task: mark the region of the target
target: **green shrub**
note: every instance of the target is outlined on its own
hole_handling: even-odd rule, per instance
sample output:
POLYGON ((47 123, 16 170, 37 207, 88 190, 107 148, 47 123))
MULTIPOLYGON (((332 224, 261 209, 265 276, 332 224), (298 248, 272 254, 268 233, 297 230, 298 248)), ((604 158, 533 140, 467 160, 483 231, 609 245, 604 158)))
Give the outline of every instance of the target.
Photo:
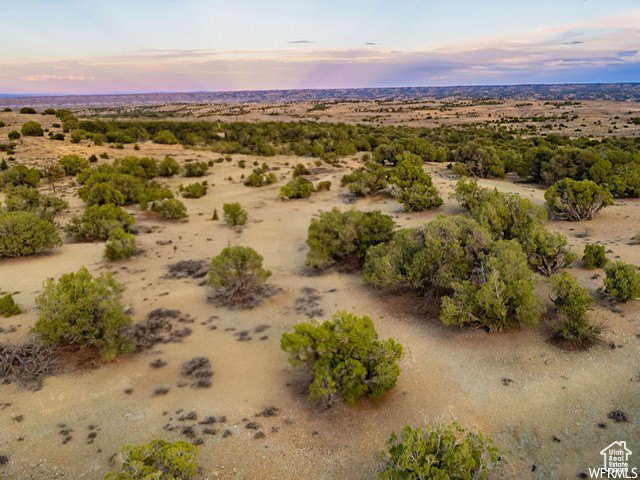
POLYGON ((462 428, 457 422, 433 425, 425 425, 424 429, 420 427, 414 429, 409 426, 404 426, 398 435, 392 434, 382 455, 383 464, 377 477, 382 480, 416 480, 421 479, 454 480, 486 480, 489 476, 490 470, 499 461, 498 452, 492 440, 479 433, 462 428))
POLYGON ((133 217, 126 212, 122 207, 111 204, 93 205, 86 208, 82 215, 75 215, 65 227, 65 232, 76 240, 83 242, 89 242, 97 240, 107 240, 112 230, 119 228, 128 231, 131 225, 135 223, 133 217))
POLYGON ((606 277, 604 281, 606 292, 618 302, 624 302, 635 299, 640 296, 640 273, 635 265, 628 264, 618 261, 609 264, 605 269, 606 277))
POLYGON ((557 182, 548 189, 545 193, 546 204, 556 219, 574 221, 584 220, 591 220, 596 213, 606 206, 613 204, 612 194, 606 189, 590 180, 576 181, 570 178, 566 178, 557 182))
POLYGON ((472 140, 457 148, 453 153, 453 157, 454 161, 459 162, 456 171, 462 174, 484 178, 503 178, 505 175, 505 167, 503 161, 501 160, 495 147, 490 145, 486 145, 477 140, 472 140))
POLYGON ((197 458, 198 452, 197 448, 193 443, 181 441, 171 443, 161 439, 154 439, 147 445, 133 445, 125 446, 121 452, 123 463, 119 471, 108 473, 103 480, 186 480, 194 478, 198 472, 197 458))
POLYGON ((120 174, 131 175, 139 178, 148 179, 152 179, 158 176, 158 168, 156 160, 152 158, 128 156, 114 162, 114 166, 120 174))
POLYGON ((209 284, 214 288, 217 300, 224 304, 231 306, 240 306, 248 304, 261 292, 267 279, 271 276, 271 272, 262 268, 263 257, 250 247, 238 246, 231 246, 222 250, 220 254, 212 259, 209 274, 209 284))
POLYGON ((78 191, 79 196, 89 205, 112 203, 119 205, 128 205, 137 204, 146 209, 147 203, 166 198, 173 198, 173 195, 169 189, 163 187, 156 181, 148 180, 146 176, 155 176, 156 168, 154 159, 140 159, 136 157, 127 157, 113 166, 107 165, 101 165, 91 170, 85 170, 76 177, 76 181, 83 186, 78 191), (136 174, 122 173, 124 171, 132 172, 136 174))
POLYGON ((81 130, 73 130, 70 135, 71 144, 72 143, 76 143, 74 144, 80 143, 83 138, 84 134, 81 130))
POLYGON ((161 130, 153 136, 152 142, 159 144, 166 144, 170 145, 177 144, 178 141, 174 134, 169 130, 161 130))
POLYGON ((172 157, 166 156, 160 163, 158 167, 158 175, 164 177, 171 177, 175 175, 179 174, 180 168, 178 162, 174 159, 172 157))
POLYGON ((8 132, 8 139, 11 140, 11 141, 20 139, 21 135, 21 133, 15 130, 8 132))
POLYGON ((187 217, 187 213, 186 206, 180 201, 176 199, 162 199, 164 200, 159 200, 152 203, 152 210, 159 213, 164 219, 173 220, 183 219, 187 217))
POLYGON ((382 190, 388 186, 390 173, 388 168, 381 164, 373 161, 367 161, 364 166, 350 174, 344 175, 341 180, 341 186, 348 186, 350 193, 357 196, 362 196, 373 195, 382 190))
POLYGON ((310 171, 308 169, 304 164, 300 163, 298 163, 293 169, 293 178, 300 176, 306 175, 310 175, 310 171))
POLYGON ((244 184, 247 186, 256 187, 260 187, 271 184, 277 182, 277 178, 275 174, 271 173, 266 173, 261 171, 257 171, 256 172, 257 168, 253 173, 248 176, 244 184))
POLYGON ((24 211, 34 213, 44 220, 52 222, 59 213, 65 210, 69 207, 68 202, 53 195, 42 195, 34 188, 25 185, 17 187, 8 187, 5 191, 5 209, 8 211, 24 211))
POLYGON ((370 248, 367 253, 363 270, 363 280, 380 287, 412 287, 423 293, 434 291, 439 292, 450 292, 453 284, 468 279, 475 271, 494 243, 489 232, 472 219, 462 215, 439 216, 421 228, 407 228, 397 231, 390 242, 370 248))
POLYGON ((281 340, 281 348, 289 354, 289 361, 293 366, 304 365, 313 372, 309 399, 328 405, 334 403, 338 395, 349 404, 355 403, 360 397, 366 396, 374 400, 378 399, 388 390, 395 386, 400 372, 399 360, 403 352, 403 347, 393 339, 379 341, 372 319, 366 316, 360 317, 345 311, 339 311, 333 316, 331 321, 304 323, 294 325, 294 333, 284 333, 281 340))
POLYGON ((55 141, 64 141, 65 139, 65 135, 62 133, 59 132, 52 135, 51 134, 51 139, 55 141))
POLYGON ((193 162, 185 164, 185 168, 184 177, 200 177, 206 175, 208 170, 208 164, 205 162, 193 162))
POLYGON ((315 189, 313 183, 306 179, 302 177, 297 177, 286 184, 281 187, 279 195, 282 198, 287 198, 291 199, 298 198, 308 198, 315 189))
POLYGON ((22 114, 35 114, 37 113, 35 109, 31 107, 22 107, 19 112, 22 114))
POLYGON ((316 191, 320 192, 321 191, 330 191, 331 185, 331 181, 320 181, 317 186, 316 189, 316 191))
POLYGON ((247 211, 242 208, 240 203, 227 203, 223 204, 224 219, 227 224, 231 226, 241 226, 246 224, 248 217, 247 211))
POLYGON ((91 185, 89 188, 82 188, 81 198, 90 206, 98 205, 113 204, 119 206, 126 204, 126 198, 120 191, 116 189, 112 183, 103 182, 91 185))
POLYGON ((584 250, 582 260, 584 263, 586 268, 591 269, 604 267, 610 260, 606 257, 606 251, 605 247, 601 245, 591 244, 586 244, 584 250))
POLYGON ((44 136, 44 131, 40 123, 33 121, 29 121, 22 125, 21 130, 21 134, 24 136, 35 136, 37 137, 44 136))
POLYGON ((422 168, 423 163, 421 158, 408 152, 405 152, 397 157, 398 163, 394 169, 391 177, 393 182, 397 185, 398 190, 397 199, 403 205, 405 210, 410 212, 421 211, 431 208, 436 208, 442 205, 443 201, 433 183, 431 177, 422 168))
POLYGON ((179 190, 183 198, 191 198, 195 199, 203 197, 207 192, 207 187, 205 183, 195 182, 197 183, 190 184, 185 186, 181 185, 179 186, 179 190))
POLYGON ((0 297, 0 316, 1 314, 4 318, 19 315, 23 312, 22 311, 15 301, 11 294, 6 294, 0 297))
POLYGON ((479 271, 468 280, 462 280, 453 284, 454 295, 443 297, 440 318, 446 326, 462 326, 468 324, 479 324, 493 330, 501 330, 521 326, 532 326, 537 324, 542 313, 542 305, 535 295, 533 274, 528 267, 526 257, 519 243, 515 240, 496 242, 491 251, 480 264, 479 271))
POLYGON ((456 185, 455 197, 472 218, 489 230, 495 239, 511 239, 515 238, 521 240, 526 238, 533 227, 543 223, 547 217, 546 211, 542 208, 516 194, 508 194, 499 192, 495 189, 480 188, 476 181, 468 181, 462 178, 456 185))
POLYGON ((561 322, 554 330, 554 337, 562 341, 566 341, 576 347, 586 348, 596 341, 600 333, 600 327, 588 324, 587 311, 593 301, 587 289, 581 287, 575 279, 567 272, 551 276, 551 282, 553 295, 552 300, 560 316, 561 322))
POLYGON ((119 353, 131 351, 133 345, 126 331, 132 322, 125 312, 119 298, 124 287, 113 279, 110 274, 103 274, 94 278, 84 266, 79 271, 62 275, 57 281, 51 278, 44 283, 42 292, 36 299, 36 304, 41 312, 33 330, 45 345, 72 345, 80 347, 96 347, 104 360, 112 359, 119 353))
POLYGON ((53 223, 42 219, 34 213, 22 211, 0 213, 0 258, 5 257, 18 257, 31 255, 43 251, 49 250, 57 246, 61 246, 62 242, 58 233, 53 223))
POLYGON ((109 235, 105 245, 105 250, 104 255, 108 260, 115 261, 129 258, 135 254, 137 250, 136 241, 135 237, 131 234, 126 232, 121 228, 115 228, 109 232, 109 235))
POLYGON ((522 239, 521 243, 528 259, 529 265, 535 270, 544 275, 548 276, 562 268, 569 267, 576 260, 577 256, 567 245, 567 238, 563 235, 556 232, 552 232, 542 225, 536 225, 529 231, 527 236, 522 239))
POLYGON ((84 170, 89 168, 89 162, 88 160, 77 155, 68 155, 60 158, 58 163, 63 169, 66 174, 74 176, 80 173, 84 170))
POLYGON ((364 259, 368 249, 376 245, 389 241, 393 237, 394 221, 390 216, 382 214, 379 210, 368 212, 362 212, 355 210, 340 212, 336 207, 330 211, 321 212, 317 218, 312 219, 308 231, 308 238, 306 242, 309 248, 306 258, 306 264, 316 268, 325 268, 337 262, 349 261, 354 259, 361 263, 364 259))
POLYGON ((35 168, 31 169, 24 165, 20 164, 0 172, 0 187, 4 187, 8 185, 18 186, 23 185, 34 187, 36 187, 40 181, 40 171, 35 168))

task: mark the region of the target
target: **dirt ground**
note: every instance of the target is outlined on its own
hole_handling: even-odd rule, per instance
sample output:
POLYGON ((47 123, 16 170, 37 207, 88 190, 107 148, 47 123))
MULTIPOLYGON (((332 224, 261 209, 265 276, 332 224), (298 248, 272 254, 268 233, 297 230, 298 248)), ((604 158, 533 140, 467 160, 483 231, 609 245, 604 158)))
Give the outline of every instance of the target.
MULTIPOLYGON (((603 326, 603 342, 585 352, 567 352, 550 342, 546 321, 537 329, 498 333, 442 327, 427 299, 384 294, 363 284, 358 274, 332 272, 313 276, 305 267, 307 226, 315 213, 334 207, 383 210, 403 226, 420 225, 438 215, 459 213, 459 207, 449 196, 457 180, 440 164, 426 166, 446 203, 433 212, 406 214, 393 198, 382 195, 346 204, 339 178, 357 163, 347 158, 343 165, 316 167, 309 158, 233 156, 233 161, 215 164, 204 179, 171 178, 165 182, 176 192, 179 184, 206 179, 210 186, 206 197, 184 201, 189 213, 189 222, 164 222, 135 208, 128 209, 141 227, 137 242, 144 252, 124 262, 104 262, 102 243, 84 244, 70 242, 46 255, 0 261, 0 292, 12 292, 25 313, 0 321, 0 342, 17 342, 27 336, 38 315, 33 301, 44 280, 86 266, 93 272, 111 271, 126 287, 123 298, 136 323, 157 307, 177 309, 193 318, 192 333, 177 343, 160 344, 149 352, 118 357, 115 361, 47 378, 42 389, 34 392, 12 384, 0 386, 0 454, 9 458, 0 468, 0 478, 33 479, 97 479, 115 466, 113 455, 125 444, 146 442, 155 437, 204 440, 199 448, 203 479, 374 479, 378 455, 390 433, 406 424, 453 418, 493 436, 503 456, 494 478, 569 479, 601 464, 599 451, 615 440, 626 440, 634 455, 640 444, 640 301, 613 307, 600 300, 590 312, 591 320, 603 326), (382 339, 392 336, 406 347, 398 386, 376 403, 368 401, 322 409, 307 402, 306 372, 291 367, 280 347, 280 335, 315 311, 321 321, 342 309, 372 316, 382 339), (252 310, 230 310, 207 303, 207 287, 198 279, 166 279, 167 266, 180 260, 208 260, 229 244, 249 245, 264 256, 265 267, 274 272, 269 282, 281 290, 252 310), (332 191, 313 194, 308 200, 277 200, 278 188, 290 178, 292 166, 300 162, 310 165, 313 181, 332 180, 332 191), (182 363, 202 355, 210 360, 213 370, 211 388, 191 388, 180 375, 182 363), (249 213, 249 223, 240 232, 210 218, 215 207, 221 215, 223 203, 239 201, 249 213), (277 168, 278 184, 259 188, 244 187, 239 176, 250 173, 254 160, 277 168), (607 417, 612 410, 624 410, 629 421, 617 423, 607 417), (267 406, 279 409, 274 416, 255 416, 267 406), (149 365, 158 358, 167 363, 159 369, 149 365), (214 424, 200 424, 208 415, 217 417, 214 424), (315 289, 318 298, 309 300, 309 288, 315 289), (237 167, 240 159, 247 159, 247 169, 237 167), (159 386, 169 390, 159 396, 159 386)), ((590 222, 550 222, 548 226, 565 234, 579 253, 586 243, 603 243, 610 250, 609 257, 640 265, 640 246, 627 243, 640 229, 640 199, 618 201, 590 222)), ((137 151, 51 141, 45 137, 20 140, 15 159, 37 166, 68 153, 88 154, 108 152, 111 159, 129 155, 205 160, 219 158, 218 153, 143 143, 137 151)), ((543 189, 508 178, 502 181, 484 180, 481 184, 516 193, 543 204, 543 189)), ((577 261, 572 271, 595 295, 602 284, 603 270, 588 271, 577 261)), ((63 224, 83 207, 68 179, 55 186, 73 207, 58 220, 63 224)), ((26 117, 12 113, 0 113, 2 139, 26 117)), ((34 116, 45 125, 55 121, 54 116, 34 116)), ((540 296, 547 297, 544 279, 540 279, 540 296)))

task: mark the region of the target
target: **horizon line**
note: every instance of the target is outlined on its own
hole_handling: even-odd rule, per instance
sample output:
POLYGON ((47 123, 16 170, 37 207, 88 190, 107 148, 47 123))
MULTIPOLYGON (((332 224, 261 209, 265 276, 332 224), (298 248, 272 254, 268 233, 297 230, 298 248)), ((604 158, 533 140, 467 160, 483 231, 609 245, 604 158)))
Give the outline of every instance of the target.
POLYGON ((221 94, 251 92, 275 92, 298 91, 329 91, 352 90, 370 90, 374 89, 381 90, 406 89, 432 89, 494 87, 516 87, 561 85, 566 86, 577 85, 640 85, 640 81, 632 82, 551 82, 488 84, 467 84, 433 85, 411 86, 407 85, 389 86, 340 87, 323 87, 313 88, 309 87, 297 88, 283 88, 267 89, 263 88, 230 90, 203 90, 141 91, 98 93, 30 93, 24 92, 18 93, 0 92, 0 98, 9 99, 53 97, 94 96, 110 96, 176 94, 221 94))

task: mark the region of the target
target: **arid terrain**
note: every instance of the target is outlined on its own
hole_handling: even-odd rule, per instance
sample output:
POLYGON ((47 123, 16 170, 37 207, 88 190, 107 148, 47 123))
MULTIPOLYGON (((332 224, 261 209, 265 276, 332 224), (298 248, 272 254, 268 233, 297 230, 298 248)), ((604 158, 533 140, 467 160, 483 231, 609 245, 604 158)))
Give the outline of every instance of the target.
MULTIPOLYGON (((444 327, 438 320, 434 299, 377 290, 363 283, 360 273, 335 269, 319 275, 305 266, 307 230, 311 219, 322 209, 382 210, 402 226, 419 226, 439 215, 460 213, 460 205, 450 196, 458 179, 444 162, 425 165, 445 203, 441 208, 419 213, 406 213, 393 197, 384 193, 352 201, 339 179, 361 164, 362 152, 333 163, 316 164, 311 157, 232 155, 232 160, 214 164, 205 177, 210 191, 200 199, 181 199, 188 209, 188 222, 169 222, 137 207, 126 207, 136 220, 138 245, 142 252, 128 260, 110 263, 103 258, 104 243, 66 243, 48 254, 0 260, 0 293, 12 293, 24 313, 0 321, 0 343, 13 343, 27 338, 39 314, 33 301, 45 280, 87 266, 92 273, 111 272, 125 287, 123 301, 136 323, 158 308, 179 310, 177 328, 189 327, 190 334, 146 352, 120 355, 112 363, 70 354, 62 373, 46 378, 41 389, 33 391, 14 384, 0 385, 0 454, 7 462, 0 466, 0 479, 95 479, 114 469, 114 456, 123 445, 147 442, 152 438, 198 440, 202 479, 375 479, 378 455, 389 435, 406 424, 454 418, 492 436, 502 456, 493 478, 542 479, 572 479, 601 464, 600 450, 616 440, 626 440, 638 462, 640 442, 640 301, 611 305, 600 292, 603 270, 586 270, 578 259, 571 271, 597 300, 588 316, 603 327, 602 341, 586 351, 568 351, 551 342, 546 317, 538 328, 488 333, 482 329, 444 327), (397 386, 377 402, 361 400, 352 407, 339 402, 328 410, 308 402, 308 373, 289 364, 279 338, 300 321, 329 319, 339 309, 372 316, 381 338, 393 337, 406 347, 397 386), (168 266, 184 260, 208 261, 229 244, 249 245, 262 255, 277 293, 253 309, 235 310, 210 304, 202 277, 171 278, 168 266), (332 190, 315 193, 309 199, 281 200, 277 194, 297 163, 308 165, 312 182, 331 180, 332 190), (209 358, 213 371, 210 388, 195 388, 181 376, 182 365, 195 357, 209 358), (250 215, 247 225, 239 231, 211 218, 226 202, 240 202, 250 215), (254 161, 266 162, 279 181, 257 189, 245 186, 240 175, 250 173, 254 161), (615 410, 625 412, 628 421, 617 422, 608 415, 615 410)), ((515 130, 578 136, 639 136, 640 126, 630 121, 640 116, 639 102, 583 100, 568 103, 509 99, 492 102, 472 100, 312 102, 286 104, 133 106, 77 109, 79 118, 135 118, 220 121, 316 121, 433 127, 440 125, 503 125, 515 130)), ((14 161, 38 168, 69 153, 86 157, 108 153, 98 164, 131 155, 162 160, 168 154, 184 166, 185 160, 210 161, 222 156, 211 149, 141 142, 118 149, 87 142, 52 141, 45 136, 17 139, 14 161)), ((581 254, 586 242, 606 245, 609 257, 640 266, 640 246, 629 243, 640 230, 640 199, 618 199, 591 221, 575 222, 548 221, 548 227, 567 235, 570 245, 581 254)), ((63 196, 72 206, 55 221, 62 226, 84 207, 72 176, 53 183, 42 181, 40 191, 63 196)), ((504 180, 480 179, 479 183, 544 204, 544 188, 509 174, 504 180)), ((0 113, 2 142, 26 120, 16 111, 0 113)), ((53 129, 54 115, 29 115, 29 119, 53 129)), ((187 180, 179 176, 161 181, 174 192, 187 180)), ((549 298, 545 281, 539 281, 539 296, 549 298)))

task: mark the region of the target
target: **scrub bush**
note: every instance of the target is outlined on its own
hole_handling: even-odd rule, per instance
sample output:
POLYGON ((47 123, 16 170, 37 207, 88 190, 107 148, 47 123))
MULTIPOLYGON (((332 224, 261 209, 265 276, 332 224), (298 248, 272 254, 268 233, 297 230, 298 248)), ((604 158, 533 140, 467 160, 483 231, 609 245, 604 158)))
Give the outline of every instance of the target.
POLYGON ((606 292, 618 302, 624 302, 635 299, 640 296, 640 273, 635 265, 628 264, 618 261, 608 265, 605 269, 606 277, 604 281, 606 292))
POLYGON ((587 244, 584 249, 582 260, 585 264, 586 268, 591 269, 604 267, 610 260, 606 257, 606 250, 603 245, 587 244))
POLYGON ((329 405, 335 402, 336 398, 340 397, 349 404, 353 404, 361 397, 366 396, 374 400, 378 399, 388 390, 395 386, 400 372, 399 360, 403 352, 403 347, 393 339, 379 340, 372 319, 366 316, 360 317, 345 311, 339 311, 331 319, 320 324, 316 322, 300 323, 294 326, 294 333, 284 333, 281 340, 281 348, 289 354, 289 361, 293 366, 304 365, 313 373, 310 389, 309 400, 329 405))
POLYGON ((107 240, 112 230, 120 228, 127 232, 135 222, 133 217, 126 212, 122 207, 111 204, 93 205, 86 208, 82 215, 75 215, 65 227, 65 232, 77 241, 84 242, 89 242, 97 240, 107 240))
POLYGON ((214 288, 217 301, 228 306, 241 306, 251 303, 261 292, 267 279, 271 276, 271 272, 262 268, 263 257, 250 247, 238 246, 231 246, 222 250, 220 254, 212 259, 209 274, 209 284, 214 288))
POLYGON ((71 345, 81 347, 94 347, 98 349, 102 358, 106 360, 112 359, 118 354, 132 351, 133 345, 127 331, 131 323, 130 319, 124 312, 120 297, 124 287, 113 279, 110 274, 103 274, 94 278, 84 266, 79 271, 62 275, 57 281, 50 277, 44 284, 42 292, 36 299, 40 314, 33 331, 45 345, 71 345))
POLYGON ((382 465, 378 475, 379 480, 415 480, 422 479, 455 480, 486 480, 489 476, 490 470, 499 461, 498 452, 492 440, 479 433, 462 428, 457 422, 452 422, 413 428, 405 425, 398 434, 393 433, 387 442, 386 450, 382 454, 382 465))
POLYGON ((5 257, 18 257, 32 255, 39 252, 49 250, 57 246, 61 246, 62 242, 58 233, 53 223, 43 219, 33 213, 24 211, 16 211, 10 212, 0 213, 0 258, 5 257))
POLYGON ((348 262, 352 260, 362 263, 369 248, 388 241, 392 238, 395 225, 391 217, 383 214, 378 210, 370 212, 362 212, 355 210, 340 212, 336 207, 330 211, 321 212, 317 218, 312 219, 308 232, 307 244, 309 248, 306 258, 306 264, 316 268, 325 268, 337 262, 348 262))
POLYGON ((137 250, 136 241, 135 237, 131 234, 126 232, 121 228, 114 228, 109 234, 107 241, 106 240, 104 255, 108 260, 115 261, 129 258, 135 254, 137 250))
POLYGON ((246 224, 248 218, 248 214, 246 210, 244 210, 240 204, 236 202, 237 203, 227 203, 223 204, 224 219, 227 224, 228 225, 233 227, 238 226, 242 226, 246 224))

